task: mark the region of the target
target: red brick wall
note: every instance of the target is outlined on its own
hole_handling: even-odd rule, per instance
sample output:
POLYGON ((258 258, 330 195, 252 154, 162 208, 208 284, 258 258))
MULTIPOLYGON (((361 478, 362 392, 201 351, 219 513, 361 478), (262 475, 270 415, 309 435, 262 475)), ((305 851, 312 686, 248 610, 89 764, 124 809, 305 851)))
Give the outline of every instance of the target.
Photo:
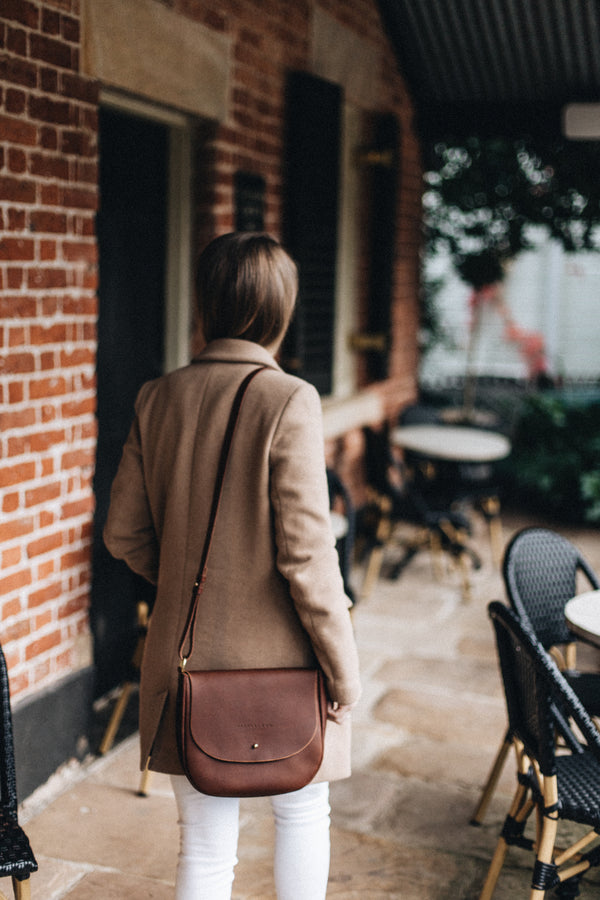
MULTIPOLYGON (((212 189, 200 199, 199 246, 215 235, 233 228, 233 176, 236 169, 248 169, 264 176, 267 186, 266 229, 279 235, 281 222, 284 85, 286 68, 306 68, 313 1, 281 4, 278 0, 260 4, 260 15, 256 15, 256 0, 224 0, 219 7, 221 15, 217 22, 202 0, 187 0, 177 4, 200 22, 235 36, 232 88, 233 103, 229 120, 209 139, 210 155, 203 163, 213 167, 212 189)), ((379 112, 392 112, 399 118, 401 137, 401 159, 397 229, 396 269, 392 307, 392 342, 388 379, 377 387, 383 401, 385 417, 393 422, 401 408, 414 400, 417 392, 419 259, 421 236, 422 168, 420 146, 412 127, 413 107, 397 68, 395 58, 382 28, 380 18, 373 0, 321 0, 319 6, 379 49, 381 62, 379 112)), ((336 467, 349 486, 357 503, 363 501, 362 434, 353 432, 327 445, 327 461, 336 467)), ((362 312, 368 302, 366 270, 358 273, 363 283, 362 312)), ((360 386, 366 385, 361 359, 357 359, 360 386)))
POLYGON ((211 190, 201 198, 199 241, 200 246, 216 234, 233 229, 233 177, 236 170, 249 170, 264 177, 266 182, 265 215, 265 229, 280 236, 281 226, 282 161, 285 75, 288 69, 303 69, 307 67, 312 2, 285 3, 280 0, 261 2, 254 0, 225 0, 218 5, 219 15, 206 8, 214 5, 203 0, 183 0, 173 3, 200 23, 225 33, 233 39, 232 68, 230 75, 231 106, 227 120, 219 127, 210 143, 211 155, 208 161, 213 166, 211 190))
POLYGON ((81 665, 81 637, 88 634, 89 554, 93 502, 91 486, 95 444, 95 386, 96 250, 93 215, 97 202, 97 88, 78 75, 80 30, 77 0, 44 3, 4 0, 0 22, 0 134, 0 301, 2 354, 0 362, 0 636, 10 666, 12 695, 34 690, 81 665))
MULTIPOLYGON (((95 387, 96 255, 93 215, 97 206, 97 119, 98 85, 80 76, 80 0, 3 0, 0 15, 0 311, 0 638, 9 662, 13 696, 33 693, 90 662, 88 616, 95 438, 95 387)), ((231 105, 226 121, 208 131, 202 146, 203 184, 198 190, 197 245, 233 227, 233 174, 241 168, 263 175, 267 183, 265 228, 277 234, 281 227, 282 161, 285 72, 290 68, 308 68, 311 16, 316 0, 173 0, 168 4, 176 11, 232 38, 231 105)), ((380 112, 395 112, 401 123, 402 149, 391 378, 381 388, 389 417, 415 393, 420 183, 419 147, 411 129, 411 108, 372 0, 321 0, 322 8, 379 49, 381 62, 380 112)), ((341 449, 341 464, 351 467, 360 450, 354 434, 341 449)))

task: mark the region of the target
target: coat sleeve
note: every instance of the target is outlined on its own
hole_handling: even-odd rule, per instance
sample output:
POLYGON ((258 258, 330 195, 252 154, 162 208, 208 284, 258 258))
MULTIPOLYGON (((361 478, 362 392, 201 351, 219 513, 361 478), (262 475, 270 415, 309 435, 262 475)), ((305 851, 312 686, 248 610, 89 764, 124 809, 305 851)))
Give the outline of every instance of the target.
POLYGON ((288 582, 295 607, 327 679, 331 699, 341 704, 350 704, 358 699, 360 692, 358 656, 329 515, 329 503, 324 456, 320 399, 314 388, 304 382, 291 396, 282 413, 273 438, 270 455, 271 498, 274 514, 278 569, 288 582))
POLYGON ((103 533, 105 544, 112 555, 125 561, 132 570, 154 584, 158 582, 159 544, 153 522, 145 484, 139 425, 137 414, 123 449, 121 461, 111 489, 110 503, 106 522, 103 533))

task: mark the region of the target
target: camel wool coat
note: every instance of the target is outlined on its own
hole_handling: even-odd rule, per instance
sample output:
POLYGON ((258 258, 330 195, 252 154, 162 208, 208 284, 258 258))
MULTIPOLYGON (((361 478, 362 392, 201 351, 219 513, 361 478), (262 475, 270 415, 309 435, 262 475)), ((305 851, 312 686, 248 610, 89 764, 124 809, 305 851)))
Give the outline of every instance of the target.
MULTIPOLYGON (((189 669, 215 669, 312 666, 316 657, 325 674, 331 699, 341 704, 355 703, 360 693, 357 651, 330 523, 319 395, 311 385, 283 372, 266 349, 248 341, 227 338, 210 342, 192 364, 142 386, 136 402, 136 414, 112 488, 104 539, 110 552, 158 587, 142 660, 140 694, 141 766, 172 774, 182 774, 177 748, 175 719, 180 645, 204 542, 222 440, 236 390, 248 371, 265 365, 248 387, 232 444, 196 625, 194 649, 187 665, 189 669)), ((350 718, 341 725, 328 721, 323 762, 315 780, 332 780, 350 775, 350 718)))

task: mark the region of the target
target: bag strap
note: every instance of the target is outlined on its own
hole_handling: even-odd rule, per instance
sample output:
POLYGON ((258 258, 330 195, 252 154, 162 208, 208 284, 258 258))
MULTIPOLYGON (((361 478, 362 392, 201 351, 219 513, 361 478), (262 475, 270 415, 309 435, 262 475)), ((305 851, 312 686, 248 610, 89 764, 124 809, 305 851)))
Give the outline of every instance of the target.
POLYGON ((194 643, 194 631, 200 596, 202 592, 207 575, 208 557, 211 545, 222 492, 224 478, 231 445, 243 400, 247 389, 252 379, 266 366, 262 366, 251 371, 244 379, 238 389, 233 402, 221 449, 207 530, 200 564, 193 588, 188 616, 179 647, 180 669, 184 670, 188 659, 192 654, 194 643))

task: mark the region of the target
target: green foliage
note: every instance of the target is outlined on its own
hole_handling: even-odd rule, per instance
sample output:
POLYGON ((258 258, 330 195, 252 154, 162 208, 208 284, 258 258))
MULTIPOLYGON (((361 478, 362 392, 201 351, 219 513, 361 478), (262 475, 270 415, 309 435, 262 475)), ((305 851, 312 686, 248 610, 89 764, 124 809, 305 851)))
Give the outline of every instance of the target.
POLYGON ((532 395, 524 400, 514 436, 512 453, 505 466, 505 473, 512 492, 541 511, 570 522, 600 523, 600 401, 553 393, 532 395))
POLYGON ((451 253, 457 270, 466 282, 476 287, 481 284, 482 268, 501 275, 501 263, 531 246, 528 231, 532 225, 543 225, 552 237, 559 239, 567 251, 597 248, 594 232, 600 221, 600 180, 597 176, 600 163, 600 143, 498 138, 471 137, 461 143, 439 143, 429 148, 424 199, 424 223, 428 250, 433 253, 441 245, 451 253))
POLYGON ((593 472, 587 472, 582 475, 580 481, 582 495, 586 508, 586 520, 590 522, 600 522, 600 470, 593 472))
POLYGON ((451 341, 443 325, 436 302, 439 291, 443 288, 445 282, 443 278, 424 277, 422 283, 421 300, 419 307, 419 345, 422 353, 427 353, 435 346, 441 344, 451 347, 451 341))

